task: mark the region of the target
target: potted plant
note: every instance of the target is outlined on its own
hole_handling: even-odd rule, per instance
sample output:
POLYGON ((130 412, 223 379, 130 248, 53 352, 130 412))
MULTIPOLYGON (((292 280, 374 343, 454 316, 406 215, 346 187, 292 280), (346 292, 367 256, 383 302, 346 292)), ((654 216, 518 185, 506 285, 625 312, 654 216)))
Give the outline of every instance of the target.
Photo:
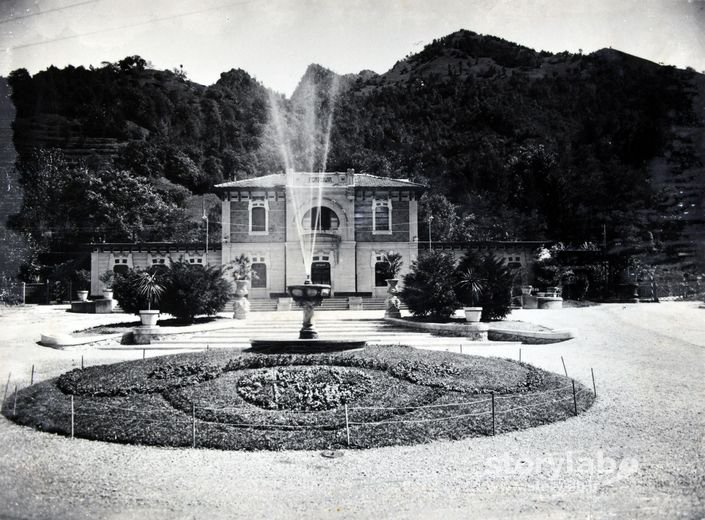
POLYGON ((469 322, 479 322, 482 314, 482 307, 477 307, 481 295, 485 287, 485 281, 480 277, 476 270, 469 268, 460 273, 458 284, 467 296, 468 307, 464 307, 465 319, 469 322))
POLYGON ((90 284, 91 280, 90 276, 90 272, 84 269, 80 269, 74 272, 74 278, 77 289, 77 296, 80 301, 87 301, 88 297, 90 284))
POLYGON ((166 288, 162 285, 157 277, 157 273, 141 272, 136 280, 136 285, 138 293, 147 300, 147 310, 139 310, 141 321, 143 326, 156 326, 159 315, 159 310, 152 310, 151 305, 153 300, 157 302, 166 288))
POLYGON ((231 267, 233 272, 233 276, 236 286, 234 296, 234 311, 233 318, 238 319, 246 319, 249 313, 250 304, 248 298, 249 291, 248 284, 252 279, 258 279, 257 273, 252 270, 252 263, 249 257, 243 253, 233 260, 231 267))
POLYGON ((108 270, 101 274, 99 278, 100 281, 103 285, 103 295, 105 299, 113 299, 113 284, 115 276, 113 270, 108 270))
POLYGON ((394 252, 389 252, 383 255, 382 260, 383 264, 382 268, 384 277, 387 284, 387 295, 385 299, 385 317, 401 318, 400 307, 400 302, 397 295, 399 291, 398 286, 399 281, 398 276, 401 270, 403 263, 401 254, 394 252))

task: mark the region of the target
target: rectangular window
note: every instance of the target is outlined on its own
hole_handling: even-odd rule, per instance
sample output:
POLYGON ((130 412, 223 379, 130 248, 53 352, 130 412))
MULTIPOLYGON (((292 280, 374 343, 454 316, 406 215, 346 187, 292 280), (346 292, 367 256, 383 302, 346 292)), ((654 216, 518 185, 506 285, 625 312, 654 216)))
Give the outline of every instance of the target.
POLYGON ((252 232, 262 232, 266 231, 266 211, 264 207, 253 207, 251 215, 252 222, 251 229, 252 232))
POLYGON ((373 232, 381 234, 392 234, 391 208, 391 199, 381 200, 373 199, 373 232))

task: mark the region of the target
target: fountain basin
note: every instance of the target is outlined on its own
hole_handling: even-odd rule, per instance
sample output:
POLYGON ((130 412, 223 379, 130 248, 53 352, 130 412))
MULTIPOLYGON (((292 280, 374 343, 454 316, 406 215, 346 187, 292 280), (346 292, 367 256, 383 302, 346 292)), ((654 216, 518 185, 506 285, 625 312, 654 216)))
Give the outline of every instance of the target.
POLYGON ((268 339, 261 339, 257 340, 250 340, 251 348, 252 352, 267 353, 310 353, 331 352, 362 349, 366 346, 366 341, 362 340, 342 340, 320 339, 284 339, 280 340, 268 339))

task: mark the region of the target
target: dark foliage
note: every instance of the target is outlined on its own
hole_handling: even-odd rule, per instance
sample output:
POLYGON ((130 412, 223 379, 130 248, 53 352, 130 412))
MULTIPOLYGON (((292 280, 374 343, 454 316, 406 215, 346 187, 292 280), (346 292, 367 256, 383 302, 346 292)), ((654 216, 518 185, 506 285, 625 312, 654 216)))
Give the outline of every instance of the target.
POLYGON ((456 283, 455 262, 452 254, 439 251, 430 251, 422 255, 412 263, 410 271, 404 278, 404 285, 399 295, 401 299, 415 316, 429 316, 443 320, 448 319, 460 305, 455 292, 456 283))
POLYGON ((472 251, 468 251, 458 265, 458 273, 472 271, 480 282, 482 287, 477 299, 472 298, 469 290, 461 285, 459 289, 459 296, 462 302, 468 305, 473 301, 475 305, 482 306, 483 310, 481 320, 486 321, 501 320, 510 312, 511 300, 511 292, 513 284, 513 275, 511 271, 506 265, 504 260, 491 254, 480 257, 472 251))
POLYGON ((219 266, 210 266, 206 267, 179 261, 173 263, 165 274, 166 282, 166 291, 160 303, 160 310, 187 322, 192 322, 197 315, 213 315, 223 310, 232 295, 232 285, 223 276, 223 268, 219 266))

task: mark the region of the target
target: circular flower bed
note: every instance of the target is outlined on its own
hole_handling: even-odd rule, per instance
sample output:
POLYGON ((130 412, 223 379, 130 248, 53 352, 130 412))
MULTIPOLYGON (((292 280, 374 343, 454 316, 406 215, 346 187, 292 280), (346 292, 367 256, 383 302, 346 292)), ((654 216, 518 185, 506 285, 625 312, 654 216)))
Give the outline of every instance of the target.
POLYGON ((358 370, 338 367, 279 367, 271 369, 260 369, 240 379, 237 384, 237 391, 245 400, 257 406, 268 409, 307 411, 320 411, 339 407, 354 399, 369 390, 372 377, 358 370))
MULTIPOLYGON (((147 359, 70 371, 57 378, 18 391, 16 416, 9 397, 3 405, 3 414, 20 424, 62 434, 71 433, 71 396, 74 403, 73 427, 76 436, 115 442, 171 446, 195 446, 225 449, 332 449, 342 447, 364 448, 486 435, 515 430, 564 419, 575 414, 572 390, 569 379, 519 362, 385 345, 352 352, 318 354, 266 355, 225 351, 211 351, 147 359), (492 421, 492 393, 495 397, 495 417, 492 421)), ((592 405, 592 394, 579 384, 576 402, 580 411, 592 405)))

